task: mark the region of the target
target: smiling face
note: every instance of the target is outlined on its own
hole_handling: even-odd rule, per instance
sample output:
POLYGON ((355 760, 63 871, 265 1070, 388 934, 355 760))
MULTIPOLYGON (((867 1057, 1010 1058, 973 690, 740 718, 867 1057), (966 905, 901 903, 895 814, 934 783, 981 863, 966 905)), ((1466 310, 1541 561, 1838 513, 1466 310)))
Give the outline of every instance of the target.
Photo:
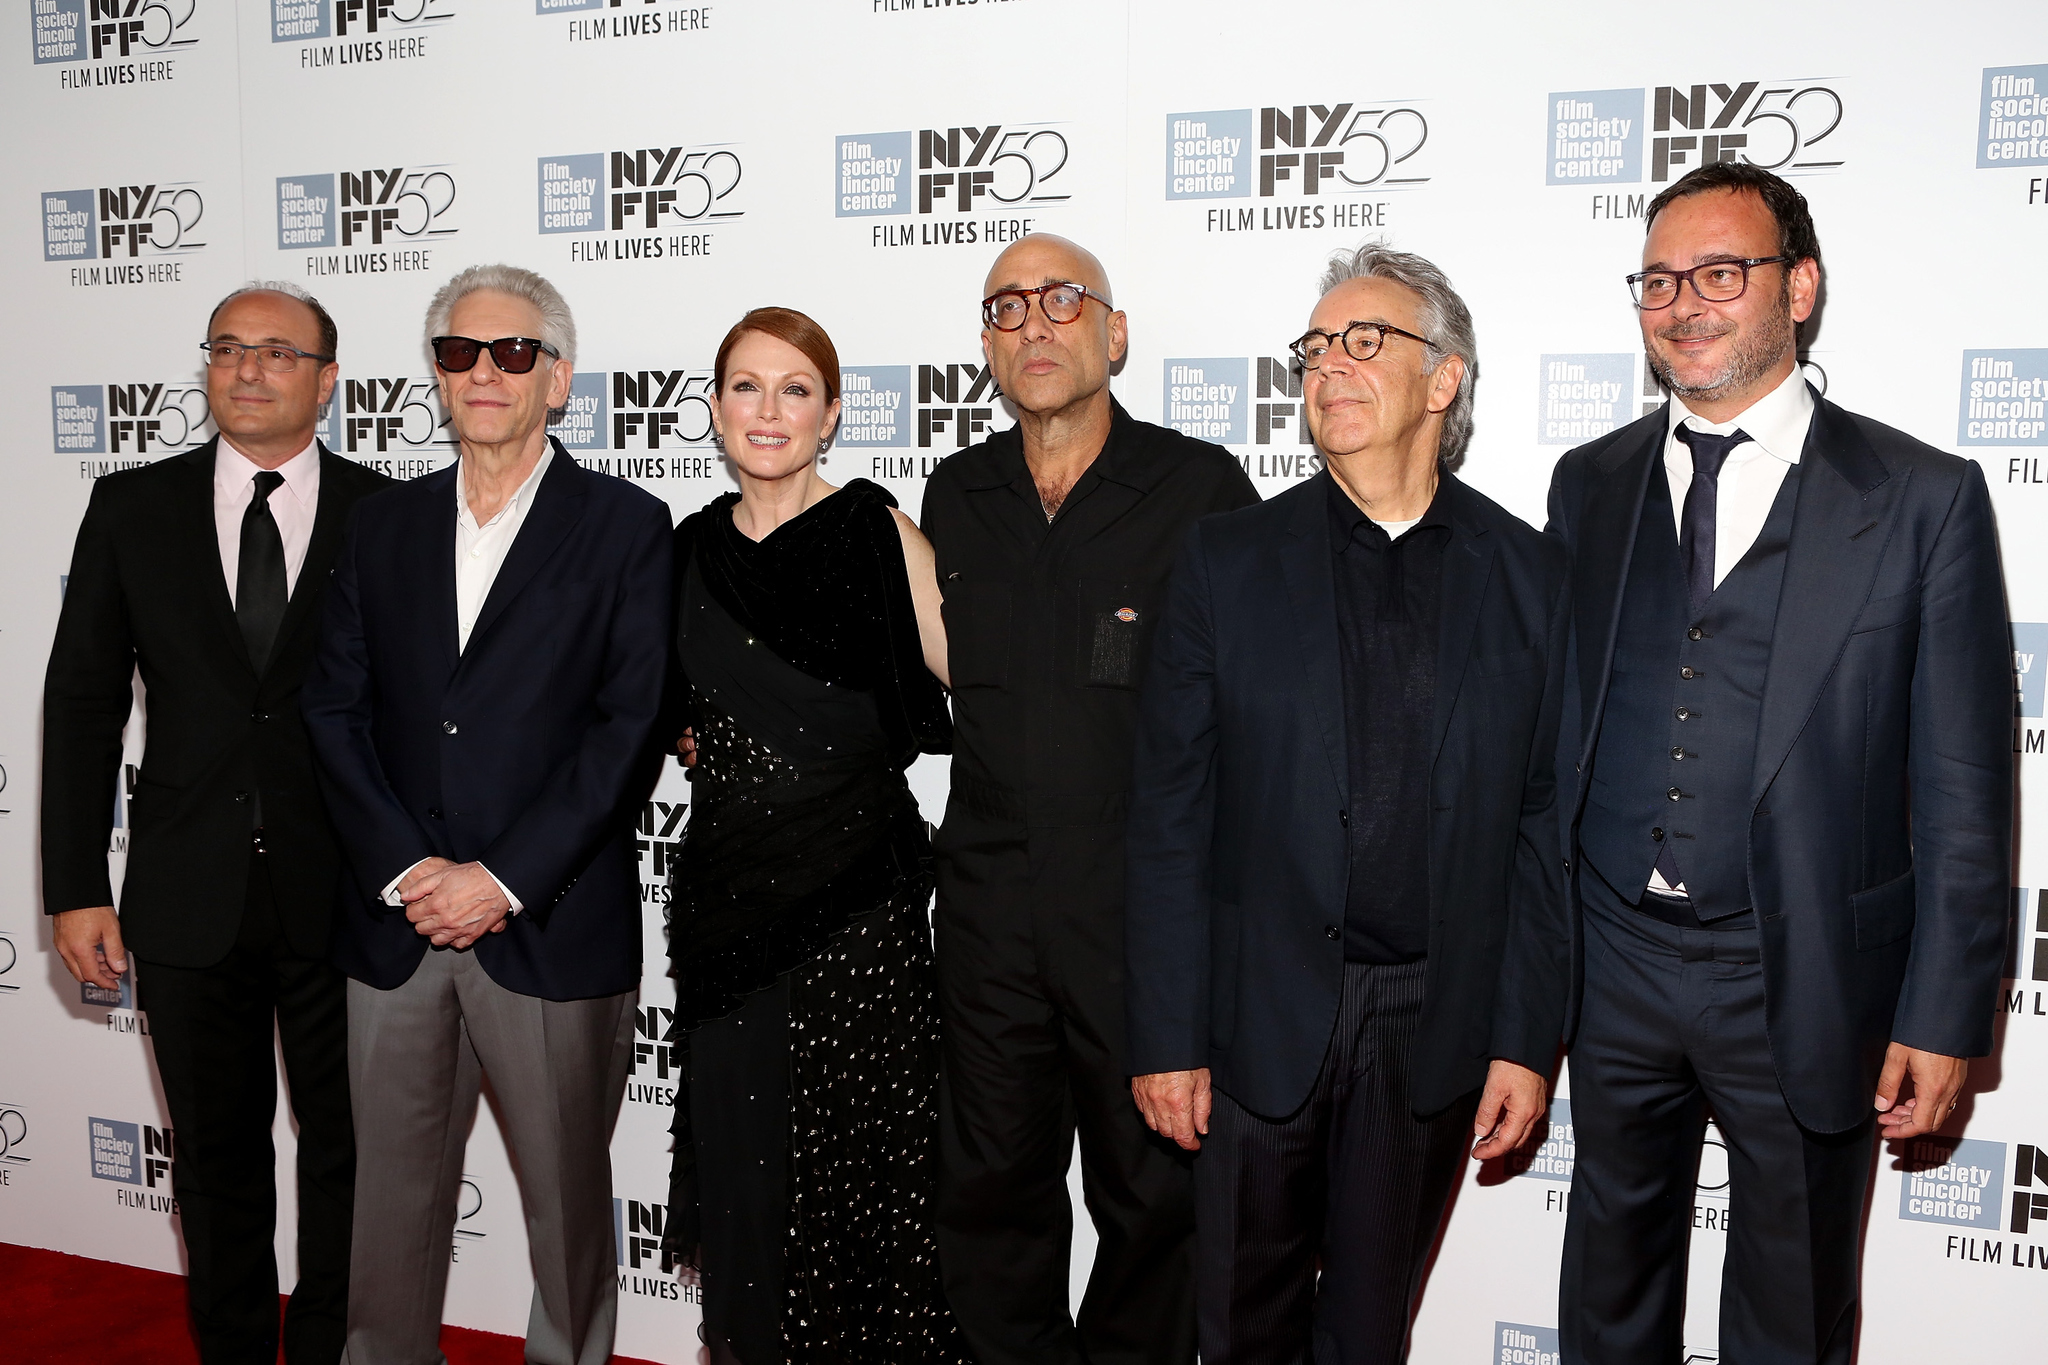
MULTIPOLYGON (((1327 457, 1342 458, 1373 449, 1404 452, 1420 444, 1433 454, 1442 424, 1464 374, 1464 361, 1453 354, 1431 369, 1426 347, 1410 338, 1388 332, 1379 351, 1368 360, 1356 360, 1335 342, 1316 368, 1303 373, 1304 413, 1314 442, 1327 457)), ((1355 321, 1382 322, 1426 337, 1420 296, 1401 284, 1381 278, 1356 278, 1340 284, 1321 299, 1313 313, 1308 328, 1339 335, 1355 321)))
POLYGON ((725 380, 712 416, 726 452, 740 471, 756 480, 775 481, 800 472, 813 463, 838 422, 840 401, 827 399, 825 382, 816 365, 798 348, 768 333, 751 330, 742 333, 727 356, 725 380))
MULTIPOLYGON (((208 366, 206 373, 209 408, 217 426, 230 444, 252 451, 299 451, 312 441, 321 405, 327 401, 338 376, 337 364, 301 358, 295 370, 281 373, 263 370, 254 351, 248 351, 236 368, 208 366)), ((273 291, 253 291, 230 300, 213 319, 208 340, 253 346, 280 345, 311 353, 322 352, 319 322, 304 302, 273 291)))
MULTIPOLYGON (((1008 333, 984 326, 981 344, 1003 394, 1027 414, 1048 415, 1079 406, 1107 389, 1112 364, 1122 358, 1127 344, 1127 318, 1096 301, 1084 302, 1081 316, 1066 324, 1048 321, 1040 300, 1033 299, 1022 328, 1008 333)), ((1033 234, 1002 252, 986 277, 983 297, 1011 288, 1035 288, 1054 283, 1078 283, 1102 300, 1109 297, 1109 283, 1098 259, 1070 241, 1050 234, 1033 234)))
MULTIPOLYGON (((573 366, 543 352, 532 370, 522 375, 505 374, 486 349, 471 370, 455 374, 436 368, 443 399, 456 435, 464 442, 497 446, 519 441, 544 428, 549 410, 567 403, 573 366)), ((542 319, 538 308, 524 299, 494 290, 477 290, 462 297, 451 310, 447 334, 472 338, 486 343, 505 337, 541 338, 542 319)))
MULTIPOLYGON (((1732 416, 1781 383, 1795 364, 1796 325, 1812 315, 1820 277, 1815 261, 1751 267, 1745 293, 1724 303, 1703 301, 1690 284, 1681 285, 1676 301, 1669 308, 1638 312, 1649 362, 1665 386, 1703 416, 1716 421, 1721 410, 1732 416)), ((1645 243, 1642 269, 1686 270, 1711 261, 1761 258, 1779 254, 1780 240, 1776 222, 1761 197, 1752 191, 1718 190, 1676 198, 1654 220, 1645 243)))

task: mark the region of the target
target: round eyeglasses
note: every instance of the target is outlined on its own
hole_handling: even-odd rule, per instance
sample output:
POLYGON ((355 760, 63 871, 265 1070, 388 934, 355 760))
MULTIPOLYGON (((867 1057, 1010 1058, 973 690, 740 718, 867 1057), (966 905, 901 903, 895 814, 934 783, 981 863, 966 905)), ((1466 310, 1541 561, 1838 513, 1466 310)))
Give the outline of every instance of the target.
POLYGON ((278 344, 251 346, 230 342, 201 342, 200 348, 206 355, 209 366, 217 368, 239 368, 245 354, 254 354, 261 368, 270 372, 283 373, 295 370, 302 359, 311 359, 324 364, 333 360, 334 356, 308 352, 278 344))
POLYGON ((1750 269, 1765 265, 1787 263, 1791 258, 1779 255, 1760 258, 1742 258, 1707 262, 1684 271, 1652 270, 1629 275, 1626 279, 1636 306, 1643 311, 1654 311, 1669 307, 1677 301, 1682 283, 1689 283, 1698 297, 1706 302, 1730 302, 1746 293, 1750 269))
POLYGON ((1016 331, 1025 325, 1032 298, 1037 297, 1047 319, 1058 324, 1069 324, 1078 319, 1090 298, 1108 308, 1114 308, 1107 299, 1078 284, 1062 282, 1031 289, 1011 289, 999 291, 982 300, 982 310, 985 325, 1004 332, 1016 331))
POLYGON ((505 374, 524 374, 532 371, 542 351, 559 359, 559 351, 541 340, 522 337, 506 337, 487 342, 461 336, 438 336, 431 340, 437 366, 448 373, 462 373, 473 369, 485 351, 489 352, 497 368, 505 374))
POLYGON ((1362 361, 1371 359, 1382 348, 1386 335, 1391 334, 1413 339, 1428 347, 1434 347, 1434 342, 1417 334, 1382 322, 1352 321, 1340 334, 1313 329, 1291 344, 1289 349, 1306 371, 1317 369, 1334 343, 1341 341, 1344 352, 1352 358, 1362 361))

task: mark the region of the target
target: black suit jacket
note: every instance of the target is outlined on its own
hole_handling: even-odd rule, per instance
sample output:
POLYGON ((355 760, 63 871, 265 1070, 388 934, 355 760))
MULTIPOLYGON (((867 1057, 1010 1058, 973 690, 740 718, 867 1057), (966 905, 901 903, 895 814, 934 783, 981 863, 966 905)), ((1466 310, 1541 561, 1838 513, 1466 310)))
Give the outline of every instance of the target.
POLYGON ((45 909, 50 913, 112 903, 107 859, 122 747, 138 667, 146 690, 146 748, 130 806, 132 825, 121 908, 124 943, 144 959, 187 968, 209 967, 225 957, 235 940, 246 896, 254 795, 260 793, 277 907, 286 941, 300 956, 326 955, 340 860, 317 786, 297 698, 312 653, 328 576, 350 511, 358 499, 392 483, 388 478, 320 447, 320 492, 309 547, 268 663, 260 677, 250 662, 221 567, 213 501, 217 438, 186 453, 98 480, 80 528, 46 678, 41 831, 45 909))
MULTIPOLYGON (((1748 821, 1750 898, 1760 922, 1768 1030, 1781 1088, 1800 1123, 1818 1132, 1845 1131, 1866 1119, 1888 1041, 1955 1056, 1988 1054, 2010 894, 2013 674, 2004 590, 1988 492, 1980 467, 1815 397, 1762 704, 1748 821)), ((1661 475, 1668 416, 1664 409, 1564 456, 1550 492, 1551 531, 1575 552, 1571 661, 1560 749, 1568 857, 1574 858, 1583 784, 1599 734, 1628 563, 1650 478, 1661 475)))
MULTIPOLYGON (((1128 845, 1127 1012, 1133 1074, 1211 1067, 1213 1083, 1254 1113, 1288 1115, 1309 1095, 1327 1049, 1341 994, 1349 864, 1347 726, 1372 720, 1344 714, 1325 473, 1262 504, 1198 522, 1179 557, 1143 697, 1128 845)), ((1491 1057, 1504 1057, 1548 1074, 1557 1056, 1568 977, 1568 943, 1554 810, 1553 755, 1563 676, 1567 567, 1561 548, 1446 472, 1452 537, 1444 553, 1431 771, 1429 952, 1412 1094, 1417 1114, 1432 1113, 1482 1084, 1491 1057)))
POLYGON ((633 835, 638 805, 650 791, 660 758, 654 740, 671 641, 671 524, 665 503, 629 483, 582 469, 560 443, 459 656, 454 574, 457 464, 365 501, 339 556, 318 654, 305 684, 305 713, 334 818, 355 877, 341 916, 334 957, 348 975, 384 990, 407 981, 429 947, 402 910, 382 903, 381 888, 424 857, 481 862, 525 905, 503 932, 484 936, 472 949, 493 980, 513 991, 556 1001, 614 995, 637 987, 641 956, 640 889, 633 835))

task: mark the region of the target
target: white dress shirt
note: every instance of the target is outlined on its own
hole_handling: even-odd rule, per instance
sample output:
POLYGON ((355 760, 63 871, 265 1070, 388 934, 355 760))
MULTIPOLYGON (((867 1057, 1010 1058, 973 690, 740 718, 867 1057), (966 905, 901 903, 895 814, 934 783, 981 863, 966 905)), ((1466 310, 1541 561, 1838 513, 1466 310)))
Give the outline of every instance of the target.
POLYGON ((1799 463, 1814 409, 1812 392, 1797 366, 1784 382, 1733 419, 1716 424, 1694 415, 1676 396, 1670 402, 1665 459, 1675 525, 1682 538, 1683 505, 1693 476, 1692 449, 1676 436, 1680 424, 1708 433, 1726 435, 1739 428, 1752 438, 1729 452, 1717 481, 1714 583, 1716 587, 1749 550, 1762 529, 1789 469, 1799 463))
MULTIPOLYGON (((458 463, 456 474, 455 583, 459 653, 465 651, 475 623, 527 515, 553 457, 552 444, 542 454, 533 471, 496 515, 479 525, 467 499, 463 472, 458 463)), ((409 867, 383 889, 382 900, 393 907, 404 904, 397 887, 414 868, 409 867)), ((516 914, 523 910, 523 902, 485 866, 516 914)))
MULTIPOLYGON (((1780 385, 1737 416, 1723 423, 1710 423, 1692 413, 1674 396, 1669 407, 1665 462, 1676 529, 1682 538, 1684 501, 1693 476, 1692 451, 1676 434, 1682 422, 1696 430, 1724 436, 1740 428, 1752 439, 1731 449, 1717 479, 1714 583, 1716 587, 1752 547, 1791 468, 1799 463, 1814 409, 1812 393, 1797 366, 1780 385)), ((1668 896, 1686 894, 1682 884, 1674 887, 1654 868, 1647 887, 1651 892, 1668 896)))
MULTIPOLYGON (((317 439, 276 470, 285 482, 270 495, 268 505, 282 539, 289 599, 307 554, 316 516, 320 477, 317 439)), ((231 604, 237 600, 242 521, 255 495, 254 479, 262 469, 222 438, 217 445, 213 497, 219 555, 231 604)))

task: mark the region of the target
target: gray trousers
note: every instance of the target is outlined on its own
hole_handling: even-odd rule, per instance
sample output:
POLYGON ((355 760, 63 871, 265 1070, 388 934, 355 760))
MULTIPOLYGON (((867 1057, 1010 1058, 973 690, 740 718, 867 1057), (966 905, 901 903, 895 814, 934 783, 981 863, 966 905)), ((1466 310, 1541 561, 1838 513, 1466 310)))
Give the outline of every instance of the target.
POLYGON ((524 1356, 535 1365, 601 1365, 610 1358, 616 1323, 616 1256, 613 1242, 609 1143, 630 1063, 635 993, 558 1003, 515 993, 492 981, 470 953, 433 949, 406 983, 390 992, 348 981, 348 1052, 359 1160, 344 1365, 446 1365, 438 1342, 464 1156, 484 1074, 488 1074, 521 1192, 535 1282, 524 1356))

